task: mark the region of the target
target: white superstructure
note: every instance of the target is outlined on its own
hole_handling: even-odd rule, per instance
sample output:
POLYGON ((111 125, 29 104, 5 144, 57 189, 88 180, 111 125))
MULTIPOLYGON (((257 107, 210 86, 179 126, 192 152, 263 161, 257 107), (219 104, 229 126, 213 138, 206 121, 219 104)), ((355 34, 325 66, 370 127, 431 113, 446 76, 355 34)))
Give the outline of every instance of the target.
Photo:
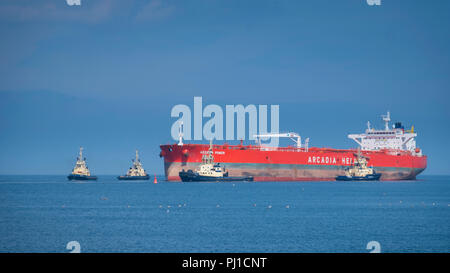
POLYGON ((138 150, 136 150, 136 156, 134 160, 132 160, 133 164, 129 169, 126 175, 127 176, 147 176, 147 174, 143 168, 143 167, 140 161, 138 153, 138 150))
POLYGON ((196 171, 199 175, 204 176, 215 178, 223 177, 225 173, 225 171, 220 165, 215 163, 213 154, 212 139, 210 142, 210 147, 207 153, 202 156, 202 163, 196 171))
POLYGON ((78 156, 76 164, 72 171, 72 174, 75 175, 79 175, 90 176, 90 172, 87 166, 85 158, 83 158, 82 150, 83 152, 83 147, 80 147, 79 156, 78 156))
POLYGON ((359 147, 356 156, 356 158, 351 167, 350 167, 345 170, 345 175, 348 177, 364 177, 368 175, 373 175, 374 173, 373 167, 369 166, 368 167, 367 157, 361 155, 360 149, 359 147))
POLYGON ((385 123, 385 128, 381 130, 371 128, 369 121, 367 124, 367 128, 364 134, 351 134, 347 136, 359 144, 362 150, 375 151, 383 149, 409 151, 415 155, 421 155, 421 151, 416 148, 416 143, 415 138, 417 135, 414 131, 414 127, 409 130, 405 130, 401 123, 397 122, 389 129, 389 122, 391 121, 389 111, 386 115, 382 115, 383 120, 385 123))

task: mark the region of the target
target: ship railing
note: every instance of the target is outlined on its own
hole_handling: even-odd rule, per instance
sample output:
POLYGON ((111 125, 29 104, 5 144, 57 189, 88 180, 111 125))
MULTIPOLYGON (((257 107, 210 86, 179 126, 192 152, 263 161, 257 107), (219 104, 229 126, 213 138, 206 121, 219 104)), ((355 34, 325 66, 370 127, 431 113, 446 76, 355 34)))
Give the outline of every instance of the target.
MULTIPOLYGON (((216 150, 242 150, 265 151, 269 151, 292 152, 306 152, 310 151, 311 152, 315 151, 328 152, 345 152, 354 151, 351 149, 343 149, 323 148, 311 147, 307 149, 305 148, 300 148, 292 146, 282 147, 275 147, 255 145, 229 145, 225 144, 223 145, 213 145, 213 149, 216 150)), ((356 149, 353 150, 356 151, 356 149)))
POLYGON ((244 150, 265 151, 278 151, 299 152, 304 152, 308 151, 304 148, 299 148, 291 146, 285 147, 272 147, 268 146, 250 145, 245 145, 247 146, 241 145, 215 145, 214 144, 213 149, 234 150, 244 150))
MULTIPOLYGON (((356 153, 358 149, 337 149, 326 147, 319 148, 317 147, 309 147, 308 149, 291 146, 283 147, 275 147, 255 145, 232 145, 225 144, 221 145, 213 145, 213 150, 242 150, 265 151, 269 151, 292 152, 320 152, 324 153, 328 152, 337 153, 347 153, 352 152, 356 153)), ((371 150, 370 153, 379 153, 395 155, 410 155, 412 151, 404 150, 380 149, 382 150, 371 150)), ((193 145, 203 145, 201 144, 190 144, 193 145)), ((363 154, 366 150, 362 150, 363 154)))

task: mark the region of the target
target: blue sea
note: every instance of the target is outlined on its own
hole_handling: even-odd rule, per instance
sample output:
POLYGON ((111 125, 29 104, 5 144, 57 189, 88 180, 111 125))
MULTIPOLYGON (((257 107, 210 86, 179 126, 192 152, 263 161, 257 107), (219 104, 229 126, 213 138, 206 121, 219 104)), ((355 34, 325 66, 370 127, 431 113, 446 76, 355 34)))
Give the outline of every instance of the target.
POLYGON ((99 181, 85 182, 68 182, 65 176, 0 176, 0 252, 70 252, 66 245, 73 240, 79 243, 81 252, 367 252, 371 251, 366 248, 370 241, 378 241, 381 252, 450 252, 450 176, 421 176, 415 181, 393 182, 285 182, 195 183, 165 182, 162 176, 157 184, 153 184, 153 179, 145 182, 129 182, 119 181, 113 176, 99 176, 99 181))

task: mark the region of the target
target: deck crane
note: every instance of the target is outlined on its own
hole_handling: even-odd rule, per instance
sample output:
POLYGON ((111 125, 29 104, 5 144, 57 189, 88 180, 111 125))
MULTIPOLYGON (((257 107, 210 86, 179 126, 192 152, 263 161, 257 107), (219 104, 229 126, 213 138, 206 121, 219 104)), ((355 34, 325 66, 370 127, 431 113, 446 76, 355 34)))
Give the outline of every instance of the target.
MULTIPOLYGON (((269 138, 273 137, 280 138, 289 138, 295 143, 296 143, 297 148, 301 148, 302 146, 301 140, 301 136, 298 134, 294 132, 291 132, 287 133, 277 133, 257 134, 252 136, 256 139, 257 144, 261 145, 261 138, 269 138)), ((308 137, 305 141, 304 147, 307 151, 309 143, 309 139, 308 137)))

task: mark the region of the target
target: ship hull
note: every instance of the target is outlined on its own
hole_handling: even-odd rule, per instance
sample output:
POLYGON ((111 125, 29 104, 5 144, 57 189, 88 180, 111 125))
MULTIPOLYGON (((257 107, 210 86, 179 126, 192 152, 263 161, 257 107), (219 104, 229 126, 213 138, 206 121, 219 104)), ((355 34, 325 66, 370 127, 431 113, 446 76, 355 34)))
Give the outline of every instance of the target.
MULTIPOLYGON (((215 161, 224 165, 231 176, 252 176, 255 181, 335 181, 336 176, 345 175, 345 169, 351 165, 356 157, 356 150, 343 150, 323 148, 311 148, 307 150, 291 147, 271 149, 254 146, 226 145, 213 145, 215 161)), ((399 151, 378 151, 374 152, 362 151, 363 155, 369 158, 368 163, 376 172, 381 174, 381 180, 412 180, 426 168, 427 156, 413 156, 409 152, 399 151)), ((180 181, 179 173, 184 169, 196 169, 201 163, 201 156, 207 152, 209 146, 200 144, 186 144, 181 146, 175 145, 161 145, 161 152, 160 156, 164 158, 164 166, 167 181, 180 181)))
POLYGON ((117 179, 120 180, 149 180, 149 175, 143 176, 128 176, 124 175, 126 176, 118 176, 117 179))
POLYGON ((69 181, 70 180, 78 180, 82 181, 89 180, 97 180, 97 177, 95 176, 78 175, 77 175, 72 174, 67 177, 69 181))
POLYGON ((382 174, 369 174, 371 175, 361 176, 342 176, 338 176, 336 177, 336 181, 377 181, 380 179, 381 175, 382 174))

